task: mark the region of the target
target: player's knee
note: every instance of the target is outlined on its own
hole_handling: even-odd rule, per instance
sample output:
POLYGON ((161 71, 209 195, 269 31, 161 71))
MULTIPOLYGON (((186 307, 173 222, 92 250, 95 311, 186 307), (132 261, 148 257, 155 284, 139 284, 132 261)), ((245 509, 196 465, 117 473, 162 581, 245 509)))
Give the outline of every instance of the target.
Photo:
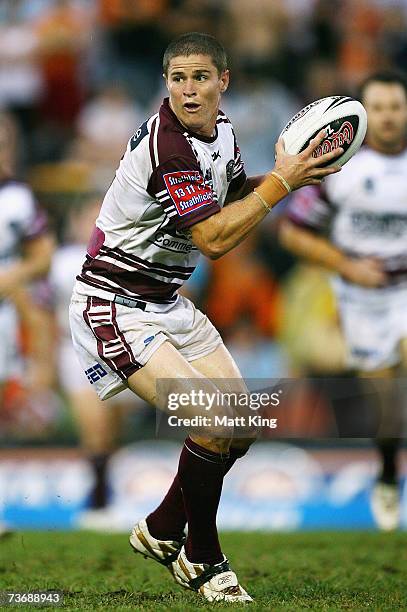
POLYGON ((219 454, 228 454, 231 442, 231 438, 223 438, 207 437, 192 435, 189 436, 195 443, 212 452, 219 454))

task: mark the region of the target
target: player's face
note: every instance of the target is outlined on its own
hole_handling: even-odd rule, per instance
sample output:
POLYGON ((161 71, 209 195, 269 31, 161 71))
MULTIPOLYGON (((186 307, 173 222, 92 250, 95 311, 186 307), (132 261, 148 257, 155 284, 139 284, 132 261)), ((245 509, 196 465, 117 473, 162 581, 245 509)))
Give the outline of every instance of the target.
POLYGON ((187 129, 204 136, 212 136, 215 128, 221 93, 226 91, 229 81, 229 71, 224 71, 220 76, 209 55, 200 55, 180 56, 171 59, 168 70, 168 74, 165 76, 167 88, 169 92, 170 105, 179 120, 187 129))
POLYGON ((407 122, 407 97, 403 87, 397 83, 389 83, 373 82, 366 86, 363 97, 363 103, 366 109, 368 117, 368 139, 373 146, 384 152, 395 153, 399 151, 404 147, 406 134, 407 122))

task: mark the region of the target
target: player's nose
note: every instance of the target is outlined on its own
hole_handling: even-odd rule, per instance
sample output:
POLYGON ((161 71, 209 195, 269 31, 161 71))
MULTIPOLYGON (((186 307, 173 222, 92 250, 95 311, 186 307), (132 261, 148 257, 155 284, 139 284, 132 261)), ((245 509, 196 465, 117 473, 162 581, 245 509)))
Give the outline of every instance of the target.
POLYGON ((196 90, 195 83, 193 79, 187 79, 185 82, 184 86, 184 90, 183 92, 185 96, 192 96, 196 95, 196 90))

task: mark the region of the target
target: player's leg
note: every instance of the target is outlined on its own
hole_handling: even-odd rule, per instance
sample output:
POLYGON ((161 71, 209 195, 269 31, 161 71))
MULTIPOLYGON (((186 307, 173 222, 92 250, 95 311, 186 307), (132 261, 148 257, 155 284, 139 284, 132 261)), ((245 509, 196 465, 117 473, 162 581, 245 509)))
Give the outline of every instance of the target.
MULTIPOLYGON (((199 530, 195 527, 200 522, 198 554, 206 557, 198 560, 216 564, 223 559, 216 530, 216 514, 220 498, 226 461, 227 462, 230 440, 209 435, 198 442, 188 437, 181 453, 177 477, 183 492, 183 501, 188 522, 193 526, 189 546, 193 547, 195 534, 199 530), (203 552, 200 547, 204 539, 203 552)), ((193 390, 195 380, 199 378, 202 382, 201 387, 208 392, 216 394, 216 387, 191 365, 182 356, 169 342, 164 342, 141 370, 133 374, 128 380, 129 387, 147 402, 163 409, 163 398, 157 396, 156 382, 158 378, 171 380, 171 392, 187 393, 193 390)), ((161 525, 159 529, 153 530, 157 522, 146 520, 151 526, 152 533, 157 539, 172 540, 182 539, 185 522, 185 515, 181 502, 178 507, 172 506, 168 512, 165 526, 161 525)))
POLYGON ((349 366, 358 371, 361 384, 366 387, 365 400, 371 409, 371 416, 376 425, 376 436, 374 440, 381 462, 379 478, 371 499, 372 511, 378 524, 385 529, 394 528, 398 521, 398 491, 395 483, 396 473, 396 461, 398 442, 395 432, 399 431, 398 421, 400 414, 400 400, 394 380, 396 373, 395 368, 400 359, 398 344, 401 324, 405 315, 405 306, 401 307, 400 295, 398 291, 366 289, 362 287, 350 286, 339 280, 336 285, 342 328, 346 339, 349 366))
POLYGON ((108 504, 108 495, 106 477, 107 466, 110 456, 115 449, 121 425, 121 416, 114 406, 107 406, 103 404, 94 391, 90 388, 82 388, 68 393, 68 399, 78 432, 81 446, 91 465, 94 475, 94 485, 90 499, 90 508, 95 509, 105 508, 108 504))
MULTIPOLYGON (((211 413, 225 416, 233 416, 233 410, 217 401, 217 390, 213 383, 194 368, 180 350, 188 350, 190 355, 198 357, 208 354, 221 342, 219 335, 203 316, 192 309, 181 299, 165 314, 119 306, 98 298, 90 298, 85 301, 75 299, 71 301, 70 314, 73 341, 85 371, 101 398, 107 399, 127 386, 145 401, 164 411, 168 410, 169 393, 189 395, 196 391, 198 378, 200 392, 216 397, 211 413)), ((181 453, 178 474, 182 489, 188 522, 194 523, 194 515, 206 507, 205 520, 200 529, 206 531, 208 562, 214 573, 225 573, 224 558, 220 550, 216 527, 216 513, 220 498, 226 461, 233 429, 227 426, 220 431, 208 426, 208 436, 211 440, 211 449, 187 439, 181 453)), ((131 537, 132 547, 166 565, 175 552, 179 554, 182 542, 157 540, 149 534, 145 521, 140 521, 133 531, 131 537)), ((186 406, 180 405, 177 415, 183 417, 193 417, 198 411, 191 400, 186 406)), ((226 580, 237 587, 231 598, 248 597, 238 586, 236 577, 232 571, 226 580)), ((221 599, 227 586, 217 590, 221 599)))
POLYGON ((57 355, 59 384, 67 397, 77 430, 81 448, 85 454, 93 472, 94 481, 93 488, 90 494, 89 508, 79 516, 79 523, 83 528, 98 529, 105 529, 111 520, 103 511, 108 504, 108 496, 106 472, 109 459, 111 454, 115 448, 121 421, 119 412, 112 406, 102 402, 95 391, 90 385, 78 360, 70 339, 62 337, 59 342, 57 355))
POLYGON ((373 489, 371 500, 371 506, 372 512, 379 527, 385 530, 395 529, 398 525, 400 516, 398 484, 397 479, 397 460, 401 439, 398 434, 401 430, 402 398, 395 378, 397 373, 397 368, 383 368, 383 369, 359 373, 363 383, 368 384, 367 390, 369 393, 372 406, 376 413, 377 435, 374 442, 379 455, 380 467, 377 481, 373 489))
MULTIPOLYGON (((222 343, 210 354, 190 362, 192 366, 207 378, 214 381, 217 388, 223 392, 232 392, 247 393, 247 388, 235 363, 229 352, 222 343)), ((147 517, 147 523, 151 531, 162 538, 172 532, 170 527, 174 527, 173 517, 177 516, 176 532, 171 534, 174 536, 182 534, 187 521, 179 478, 177 474, 166 496, 158 508, 147 517)), ((254 438, 237 438, 232 440, 229 450, 229 455, 225 463, 225 476, 237 459, 245 455, 254 438)), ((197 435, 191 435, 192 441, 211 450, 217 451, 212 446, 213 440, 197 435)))
MULTIPOLYGON (((180 457, 177 478, 182 493, 183 505, 167 507, 169 518, 166 528, 169 531, 158 534, 150 531, 148 523, 141 521, 134 527, 130 540, 133 547, 167 565, 168 560, 174 561, 172 571, 177 581, 184 586, 198 590, 208 599, 212 600, 214 592, 221 598, 234 600, 249 601, 249 596, 239 584, 220 548, 216 524, 216 518, 228 456, 230 438, 217 438, 210 435, 186 439, 180 457), (177 555, 177 542, 182 543, 185 514, 188 524, 188 536, 186 544, 177 555), (225 582, 220 587, 214 576, 224 578, 225 582), (232 586, 235 593, 225 593, 232 586), (201 580, 195 580, 197 571, 201 580), (171 554, 164 557, 165 550, 171 554)), ((180 392, 188 392, 191 388, 192 379, 201 378, 201 389, 216 394, 217 389, 211 381, 185 360, 170 343, 165 342, 153 355, 141 372, 137 372, 128 379, 129 387, 138 395, 147 401, 161 407, 161 399, 157 397, 156 384, 157 378, 168 378, 174 380, 177 376, 176 387, 180 392)))

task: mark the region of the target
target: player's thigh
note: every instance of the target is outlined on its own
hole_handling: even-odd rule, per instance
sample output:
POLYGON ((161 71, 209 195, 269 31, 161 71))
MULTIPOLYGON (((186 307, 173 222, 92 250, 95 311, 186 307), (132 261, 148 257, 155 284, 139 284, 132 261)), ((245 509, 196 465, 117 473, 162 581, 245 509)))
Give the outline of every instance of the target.
POLYGON ((162 410, 166 409, 166 398, 160 391, 170 389, 173 393, 182 392, 186 393, 193 388, 193 381, 197 379, 203 379, 202 375, 184 359, 177 349, 174 348, 170 342, 166 341, 155 351, 148 361, 141 369, 130 376, 127 381, 129 388, 148 403, 162 410))

